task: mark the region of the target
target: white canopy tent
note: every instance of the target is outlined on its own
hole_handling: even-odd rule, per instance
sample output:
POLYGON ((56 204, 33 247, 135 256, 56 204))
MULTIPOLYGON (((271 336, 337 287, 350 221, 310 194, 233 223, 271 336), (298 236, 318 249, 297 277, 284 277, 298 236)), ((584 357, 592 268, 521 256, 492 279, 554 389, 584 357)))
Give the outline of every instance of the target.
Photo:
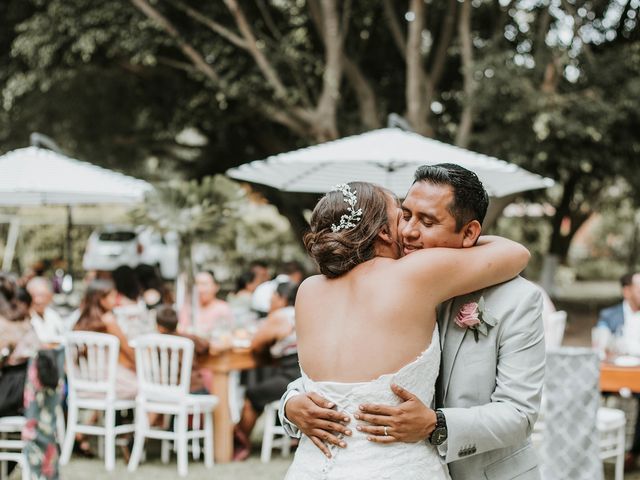
MULTIPOLYGON (((11 151, 0 157, 0 207, 12 207, 46 205, 66 206, 68 214, 68 227, 71 228, 71 207, 79 205, 112 204, 132 204, 143 200, 145 193, 153 188, 149 183, 138 179, 65 156, 47 149, 32 146, 11 151)), ((14 214, 11 218, 9 232, 2 266, 3 270, 10 268, 19 232, 19 217, 14 214)))
POLYGON ((264 160, 254 161, 226 171, 231 178, 272 187, 287 192, 326 193, 336 184, 357 180, 377 183, 388 188, 401 198, 405 196, 417 167, 425 164, 454 163, 474 171, 479 177, 492 198, 492 207, 488 217, 495 216, 520 192, 551 187, 554 183, 553 179, 545 178, 502 160, 447 144, 413 133, 394 128, 383 128, 269 157, 264 160))

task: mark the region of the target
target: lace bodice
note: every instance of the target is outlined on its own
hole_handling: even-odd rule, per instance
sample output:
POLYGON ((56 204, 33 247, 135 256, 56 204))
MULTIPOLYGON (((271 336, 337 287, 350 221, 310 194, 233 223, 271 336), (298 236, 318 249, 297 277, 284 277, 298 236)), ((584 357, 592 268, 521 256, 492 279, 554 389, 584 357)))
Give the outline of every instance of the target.
POLYGON ((440 356, 439 334, 436 327, 430 346, 413 361, 394 373, 382 375, 373 381, 356 383, 322 382, 314 382, 302 371, 303 383, 307 392, 314 391, 336 404, 337 410, 345 412, 351 416, 352 436, 342 438, 347 444, 346 449, 330 446, 332 458, 326 458, 306 436, 302 438, 292 465, 285 478, 290 480, 323 479, 331 480, 364 478, 371 479, 409 478, 417 480, 443 480, 449 478, 446 468, 435 449, 426 442, 408 443, 379 444, 368 441, 365 434, 354 429, 357 423, 353 416, 361 403, 374 403, 396 405, 400 402, 389 386, 396 383, 414 394, 426 405, 431 405, 435 389, 435 382, 439 372, 440 356))

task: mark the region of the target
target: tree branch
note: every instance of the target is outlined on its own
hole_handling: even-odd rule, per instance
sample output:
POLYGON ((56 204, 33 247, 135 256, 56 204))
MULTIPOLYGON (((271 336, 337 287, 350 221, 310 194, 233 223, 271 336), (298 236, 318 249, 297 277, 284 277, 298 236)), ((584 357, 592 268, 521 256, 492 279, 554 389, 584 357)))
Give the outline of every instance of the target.
POLYGON ((214 32, 218 34, 236 46, 243 49, 247 50, 248 48, 247 42, 227 28, 210 18, 181 1, 177 0, 170 2, 177 8, 181 10, 194 20, 202 24, 214 32))
POLYGON ((423 135, 432 136, 433 131, 426 121, 429 106, 424 101, 424 94, 426 90, 426 75, 423 68, 423 58, 421 50, 422 38, 422 34, 424 27, 424 0, 411 0, 410 10, 414 15, 414 19, 409 24, 408 37, 406 45, 406 59, 407 67, 405 97, 406 95, 407 112, 407 116, 410 123, 415 131, 423 135))
POLYGON ((384 13, 392 38, 402 57, 402 58, 406 60, 406 47, 404 37, 401 26, 397 18, 393 3, 391 0, 383 0, 384 13))
POLYGON ((325 46, 325 68, 323 76, 323 84, 316 111, 317 122, 315 126, 317 138, 321 140, 327 140, 337 138, 338 134, 336 118, 337 105, 340 95, 340 85, 342 74, 343 44, 343 37, 340 28, 340 20, 337 12, 335 0, 321 0, 323 42, 325 46))
POLYGON ((275 22, 272 17, 267 6, 265 5, 264 0, 257 0, 256 3, 259 9, 267 27, 276 40, 280 40, 283 38, 282 34, 277 27, 275 22))
POLYGON ((358 102, 360 118, 364 126, 368 129, 380 128, 381 124, 378 112, 375 93, 369 82, 356 64, 345 54, 343 57, 343 64, 345 76, 355 92, 358 102))
POLYGON ((442 77, 447 57, 447 52, 452 40, 456 16, 457 0, 449 0, 448 12, 439 35, 438 44, 433 60, 430 73, 427 84, 426 102, 430 105, 442 77))
POLYGON ((273 88, 277 96, 283 100, 286 99, 287 90, 274 69, 260 48, 258 47, 256 38, 250 25, 245 16, 243 11, 236 0, 224 0, 227 7, 232 14, 241 33, 247 44, 247 49, 254 59, 258 67, 271 87, 273 88))
POLYGON ((145 0, 131 0, 132 4, 149 18, 155 22, 163 29, 174 39, 185 56, 194 64, 198 71, 205 75, 209 79, 220 86, 221 80, 218 74, 211 65, 207 63, 199 52, 191 45, 184 40, 176 28, 165 16, 152 6, 145 0))
POLYGON ((455 145, 465 148, 468 146, 469 138, 473 125, 473 95, 475 87, 475 83, 473 77, 473 47, 471 35, 471 0, 464 0, 458 22, 458 31, 460 36, 462 65, 464 98, 464 105, 455 140, 455 145))

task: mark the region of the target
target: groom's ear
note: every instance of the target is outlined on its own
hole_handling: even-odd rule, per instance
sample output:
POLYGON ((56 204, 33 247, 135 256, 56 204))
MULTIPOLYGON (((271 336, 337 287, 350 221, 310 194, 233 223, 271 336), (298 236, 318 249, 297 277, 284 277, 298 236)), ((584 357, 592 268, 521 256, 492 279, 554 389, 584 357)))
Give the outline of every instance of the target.
POLYGON ((476 220, 473 220, 463 227, 463 248, 471 247, 476 244, 477 240, 481 233, 481 226, 480 222, 476 220))

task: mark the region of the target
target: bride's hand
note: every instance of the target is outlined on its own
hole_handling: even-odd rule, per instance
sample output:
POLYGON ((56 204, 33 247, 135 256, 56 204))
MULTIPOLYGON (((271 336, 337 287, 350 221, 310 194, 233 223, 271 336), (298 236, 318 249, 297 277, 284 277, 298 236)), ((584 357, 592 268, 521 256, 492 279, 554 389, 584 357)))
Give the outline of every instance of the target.
POLYGON ((336 434, 351 435, 351 430, 344 425, 350 421, 347 414, 331 409, 335 406, 317 393, 312 392, 296 395, 288 400, 285 407, 285 415, 287 419, 298 427, 302 433, 309 437, 312 441, 327 457, 331 459, 331 454, 325 443, 333 444, 342 448, 346 448, 346 443, 337 437, 336 434))
POLYGON ((392 391, 404 401, 397 406, 391 406, 375 404, 360 405, 360 413, 354 415, 357 420, 366 422, 371 425, 358 425, 357 429, 367 434, 370 441, 380 443, 388 443, 399 442, 412 443, 423 441, 429 437, 435 428, 436 420, 435 412, 423 404, 415 395, 396 385, 391 385, 392 391))

